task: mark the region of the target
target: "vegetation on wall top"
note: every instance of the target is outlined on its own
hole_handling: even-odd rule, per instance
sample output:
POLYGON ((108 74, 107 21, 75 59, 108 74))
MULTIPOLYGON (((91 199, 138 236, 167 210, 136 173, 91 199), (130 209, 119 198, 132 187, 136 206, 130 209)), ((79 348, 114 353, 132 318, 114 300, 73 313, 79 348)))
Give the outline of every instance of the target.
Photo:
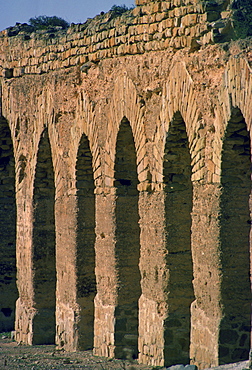
POLYGON ((43 15, 41 16, 40 16, 32 18, 29 19, 29 24, 35 28, 36 30, 41 29, 46 29, 51 27, 55 27, 59 26, 63 28, 61 29, 66 29, 69 27, 69 23, 63 19, 59 17, 55 16, 47 16, 43 15))
POLYGON ((231 5, 233 12, 233 19, 234 27, 237 39, 238 38, 244 38, 248 36, 252 36, 252 4, 251 0, 234 0, 231 5))
POLYGON ((112 11, 113 17, 121 16, 119 15, 121 15, 129 10, 133 9, 134 7, 135 6, 130 7, 130 8, 125 5, 113 5, 110 10, 111 13, 112 11))

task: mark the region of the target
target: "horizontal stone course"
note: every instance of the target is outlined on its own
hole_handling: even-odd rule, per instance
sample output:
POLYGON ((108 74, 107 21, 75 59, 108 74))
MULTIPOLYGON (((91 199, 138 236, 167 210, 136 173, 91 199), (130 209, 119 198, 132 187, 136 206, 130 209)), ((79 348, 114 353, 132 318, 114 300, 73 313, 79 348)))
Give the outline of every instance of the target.
MULTIPOLYGON (((70 58, 74 56, 82 56, 90 60, 97 60, 111 57, 115 55, 137 54, 155 50, 190 48, 193 39, 197 38, 200 44, 206 44, 214 42, 212 34, 212 23, 213 19, 209 19, 209 13, 205 12, 200 3, 188 1, 158 1, 139 4, 137 2, 137 7, 124 13, 120 16, 115 17, 112 11, 88 20, 83 24, 72 25, 67 31, 55 29, 45 30, 29 33, 26 24, 8 28, 0 33, 0 73, 3 77, 5 69, 14 69, 13 74, 14 78, 23 74, 38 74, 44 71, 53 70, 63 67, 69 67, 83 61, 70 58), (27 69, 27 57, 31 68, 27 69)), ((230 12, 225 12, 222 17, 230 17, 230 12)))

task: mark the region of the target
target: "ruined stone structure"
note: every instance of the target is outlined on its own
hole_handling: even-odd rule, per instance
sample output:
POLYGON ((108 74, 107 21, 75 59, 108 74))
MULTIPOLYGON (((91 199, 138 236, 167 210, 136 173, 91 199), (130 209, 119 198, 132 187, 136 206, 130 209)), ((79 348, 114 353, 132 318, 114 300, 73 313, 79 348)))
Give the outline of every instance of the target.
POLYGON ((1 114, 0 121, 0 196, 1 251, 0 260, 1 330, 13 330, 14 316, 16 341, 29 344, 54 343, 68 351, 91 349, 98 355, 122 358, 129 357, 138 358, 139 362, 157 366, 191 362, 201 368, 248 359, 250 346, 251 290, 250 271, 252 87, 252 44, 249 37, 250 5, 244 1, 167 0, 163 1, 138 0, 135 8, 118 16, 109 11, 79 25, 73 25, 66 31, 57 29, 33 32, 28 25, 17 25, 0 33, 1 114))

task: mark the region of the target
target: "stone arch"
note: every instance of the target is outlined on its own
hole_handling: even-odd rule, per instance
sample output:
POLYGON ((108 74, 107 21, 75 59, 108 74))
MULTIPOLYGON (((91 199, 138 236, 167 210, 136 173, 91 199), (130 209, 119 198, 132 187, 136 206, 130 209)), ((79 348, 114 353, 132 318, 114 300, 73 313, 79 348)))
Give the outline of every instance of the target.
POLYGON ((216 145, 214 165, 215 169, 215 176, 216 182, 220 182, 220 171, 222 158, 221 154, 222 152, 223 138, 232 115, 235 115, 235 108, 239 109, 245 121, 251 137, 252 137, 251 131, 252 117, 252 113, 250 107, 252 96, 251 90, 252 80, 252 71, 246 59, 235 58, 231 58, 227 64, 223 76, 223 82, 219 94, 219 102, 221 103, 216 106, 216 111, 215 138, 216 145), (234 85, 234 77, 236 82, 234 85))
POLYGON ((133 83, 126 74, 117 78, 114 87, 114 92, 109 106, 107 136, 105 146, 105 185, 113 188, 114 178, 114 163, 116 143, 117 135, 120 124, 125 117, 127 117, 131 127, 135 145, 138 179, 140 184, 138 185, 139 190, 144 190, 149 181, 149 164, 145 145, 147 141, 144 129, 144 106, 141 105, 141 98, 137 93, 136 89, 133 83))
POLYGON ((34 183, 33 206, 33 251, 32 255, 33 259, 33 277, 34 303, 36 311, 33 323, 33 344, 48 344, 55 343, 55 334, 56 326, 55 319, 56 297, 56 273, 55 240, 55 225, 54 204, 55 198, 54 175, 49 138, 47 128, 42 133, 38 148, 37 159, 34 183))
POLYGON ((200 136, 199 129, 201 124, 200 119, 200 111, 198 107, 194 84, 192 79, 184 64, 182 63, 176 63, 171 70, 167 82, 164 87, 162 106, 160 114, 160 122, 155 135, 154 144, 156 147, 156 152, 159 152, 159 156, 157 162, 160 166, 156 168, 157 173, 156 177, 158 181, 162 181, 163 161, 163 153, 159 149, 160 147, 165 148, 166 133, 168 132, 170 123, 172 122, 177 112, 180 112, 181 117, 183 117, 192 163, 192 181, 199 181, 203 179, 204 174, 199 170, 204 166, 198 162, 204 158, 205 144, 204 138, 200 136))
MULTIPOLYGON (((167 155, 160 150, 161 166, 157 168, 157 178, 162 179, 164 183, 165 222, 166 238, 165 246, 168 251, 166 262, 174 255, 175 259, 177 246, 174 242, 178 238, 178 248, 184 249, 182 239, 177 231, 172 231, 174 219, 169 225, 169 216, 168 212, 169 206, 169 198, 172 203, 173 196, 166 183, 173 185, 170 181, 174 179, 174 189, 182 185, 181 189, 174 193, 174 198, 183 199, 183 191, 187 202, 181 202, 182 208, 186 215, 185 228, 185 249, 182 253, 184 264, 188 266, 187 275, 185 279, 180 280, 181 286, 180 292, 184 291, 188 288, 188 294, 185 293, 184 305, 179 313, 181 316, 184 309, 185 332, 178 330, 170 342, 166 338, 169 322, 169 303, 176 308, 178 304, 180 293, 174 301, 169 302, 170 295, 168 298, 168 309, 165 329, 164 360, 168 365, 178 361, 186 362, 189 358, 199 364, 208 350, 212 357, 212 348, 205 350, 209 344, 202 342, 200 333, 205 329, 205 339, 212 329, 211 325, 215 326, 215 317, 210 323, 208 308, 210 312, 215 309, 214 305, 207 307, 202 306, 205 293, 210 294, 214 282, 210 282, 209 286, 202 288, 203 283, 201 271, 206 262, 197 256, 207 254, 201 249, 211 244, 211 239, 207 234, 206 239, 202 241, 202 230, 207 230, 206 218, 200 216, 205 212, 203 204, 197 200, 209 191, 205 186, 206 172, 204 164, 205 158, 206 134, 202 128, 202 115, 197 102, 198 98, 194 84, 192 79, 183 63, 177 62, 171 70, 167 82, 164 88, 162 107, 160 114, 160 124, 157 128, 155 145, 166 151, 171 144, 171 150, 180 155, 180 151, 184 150, 184 157, 180 159, 185 166, 184 174, 181 165, 174 162, 175 171, 164 177, 164 173, 172 170, 173 163, 171 162, 171 167, 165 168, 163 173, 163 161, 167 155), (173 243, 170 247, 172 252, 169 257, 169 235, 173 243), (178 139, 178 145, 176 148, 176 139, 172 141, 172 136, 178 139), (173 134, 169 140, 169 132, 173 134), (199 232, 199 224, 202 229, 199 232)), ((169 289, 174 290, 176 283, 170 277, 169 289)), ((173 275, 176 281, 176 266, 172 266, 173 275)), ((172 323, 170 333, 176 332, 176 328, 172 323)), ((181 222, 178 217, 177 224, 181 222)), ((177 324, 181 325, 178 319, 177 324)))
POLYGON ((222 315, 219 332, 219 350, 218 354, 220 364, 240 361, 248 358, 250 349, 251 313, 251 283, 249 278, 251 267, 249 263, 251 259, 251 143, 252 136, 251 129, 252 118, 251 106, 251 97, 252 71, 245 59, 230 58, 223 75, 223 84, 220 94, 220 103, 219 114, 220 120, 217 133, 221 143, 217 166, 220 170, 218 175, 221 187, 219 224, 220 229, 221 271, 221 282, 220 289, 222 308, 222 315), (233 83, 234 75, 236 83, 233 83))
POLYGON ((223 84, 219 96, 221 104, 220 105, 220 115, 222 118, 222 124, 219 125, 220 128, 219 135, 223 136, 227 125, 233 112, 233 107, 238 107, 241 111, 247 125, 249 131, 251 131, 252 117, 252 113, 250 107, 252 96, 251 90, 252 80, 252 70, 245 58, 231 58, 228 63, 223 74, 223 84))
POLYGON ((0 309, 0 332, 14 330, 15 310, 15 302, 18 298, 18 294, 16 284, 16 213, 15 190, 15 171, 13 147, 10 128, 7 121, 4 117, 0 116, 0 199, 0 223, 1 231, 0 254, 0 309))
POLYGON ((117 138, 115 162, 115 175, 116 205, 115 210, 116 226, 115 235, 116 243, 115 247, 116 265, 118 280, 117 303, 115 309, 115 356, 118 358, 138 358, 138 302, 141 294, 139 265, 140 251, 140 237, 138 203, 138 192, 137 188, 138 180, 136 162, 136 154, 132 131, 129 121, 124 117, 121 122, 117 138))
POLYGON ((98 141, 99 133, 99 126, 97 123, 97 118, 95 114, 93 105, 85 91, 80 91, 79 98, 77 102, 77 125, 76 130, 79 132, 74 133, 79 136, 83 131, 88 139, 90 144, 90 148, 92 153, 93 173, 94 180, 96 188, 101 186, 102 169, 101 160, 101 149, 99 145, 99 139, 98 141))
POLYGON ((95 206, 94 183, 92 160, 92 156, 87 136, 83 134, 80 141, 77 155, 76 172, 77 204, 77 246, 76 263, 77 285, 77 302, 80 308, 80 316, 78 324, 78 348, 84 350, 93 349, 94 325, 94 299, 96 292, 95 261, 95 206))
POLYGON ((114 315, 116 322, 114 330, 115 346, 114 355, 117 357, 124 357, 136 358, 138 355, 138 302, 140 295, 140 274, 138 265, 140 253, 140 237, 138 203, 139 197, 137 189, 143 191, 148 189, 149 179, 149 164, 146 149, 146 138, 144 128, 144 106, 141 105, 141 98, 137 93, 135 86, 126 74, 119 76, 115 82, 113 95, 112 95, 107 116, 108 123, 104 154, 105 164, 104 171, 105 177, 104 181, 105 189, 110 189, 112 196, 115 189, 115 197, 114 201, 115 205, 115 234, 114 238, 116 279, 117 292, 115 292, 115 302, 114 315), (131 227, 134 232, 134 246, 132 246, 130 256, 124 260, 125 251, 123 245, 129 244, 129 238, 123 242, 123 229, 130 229, 131 227), (131 301, 126 314, 125 296, 130 284, 130 270, 132 273, 132 279, 135 283, 135 292, 129 290, 131 297, 131 301), (124 174, 119 169, 120 157, 124 157, 123 148, 125 146, 126 163, 122 166, 124 174), (133 214, 132 218, 128 217, 130 204, 132 204, 133 214), (124 221, 123 210, 124 204, 127 211, 127 217, 124 221), (120 284, 120 278, 125 283, 127 287, 123 288, 124 284, 120 284), (125 269, 123 263, 129 264, 125 269), (131 168, 128 172, 127 168, 127 167, 131 168))
POLYGON ((197 100, 195 90, 194 92, 195 87, 192 79, 184 64, 182 63, 176 63, 171 70, 166 84, 164 88, 163 103, 163 108, 161 113, 162 121, 166 132, 168 127, 167 127, 172 120, 176 112, 180 112, 185 122, 188 136, 189 144, 192 144, 192 139, 195 135, 198 128, 197 123, 199 115, 199 109, 197 105, 197 100))
POLYGON ((221 171, 220 179, 222 190, 220 201, 220 232, 221 254, 221 271, 222 273, 221 288, 222 319, 220 324, 219 351, 219 358, 220 364, 240 361, 248 359, 250 347, 250 325, 251 306, 250 267, 249 263, 250 259, 250 237, 251 227, 249 203, 251 192, 251 147, 250 138, 246 123, 240 109, 234 107, 231 112, 231 116, 226 127, 222 150, 221 171))
POLYGON ((191 246, 191 226, 192 222, 191 218, 192 206, 192 184, 191 180, 192 174, 191 159, 185 123, 180 112, 176 112, 170 124, 167 134, 164 154, 163 171, 163 178, 165 197, 165 213, 166 247, 167 251, 166 260, 167 276, 169 276, 166 289, 170 292, 167 298, 168 310, 168 315, 165 321, 164 333, 165 359, 165 364, 183 363, 185 364, 189 363, 190 327, 191 318, 190 309, 194 296, 192 284, 193 276, 193 270, 191 246))
MULTIPOLYGON (((94 320, 94 301, 94 297, 97 289, 95 273, 95 267, 99 272, 99 267, 95 266, 95 231, 97 212, 95 205, 97 194, 101 186, 101 155, 98 140, 98 125, 92 110, 92 105, 85 91, 81 90, 77 102, 74 123, 66 136, 62 136, 56 125, 50 126, 52 143, 53 157, 55 165, 56 179, 56 198, 55 202, 56 214, 57 246, 57 299, 56 318, 57 322, 56 345, 68 351, 73 351, 93 348, 94 342, 94 333, 98 331, 94 327, 98 320, 94 320), (64 152, 57 149, 62 139, 64 152)), ((104 256, 101 251, 100 256, 102 265, 104 266, 104 256)), ((105 327, 103 322, 102 329, 105 327)), ((100 289, 104 294, 104 290, 100 289)))

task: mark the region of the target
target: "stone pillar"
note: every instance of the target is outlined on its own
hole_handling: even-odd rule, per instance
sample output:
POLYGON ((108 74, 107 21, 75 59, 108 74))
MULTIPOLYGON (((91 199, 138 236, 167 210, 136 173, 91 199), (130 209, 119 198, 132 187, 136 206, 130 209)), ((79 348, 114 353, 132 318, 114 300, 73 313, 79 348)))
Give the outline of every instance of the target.
POLYGON ((96 291, 95 266, 95 203, 94 186, 92 164, 92 157, 89 146, 88 138, 83 134, 80 140, 76 158, 76 152, 70 152, 68 165, 63 165, 59 166, 59 171, 56 170, 56 203, 55 207, 57 251, 56 254, 57 274, 56 309, 56 343, 59 348, 63 348, 68 351, 85 350, 93 348, 94 304, 94 298, 96 291))
POLYGON ((47 130, 42 133, 37 153, 31 152, 35 157, 27 159, 24 155, 20 155, 16 167, 18 171, 16 184, 17 194, 17 256, 18 282, 19 298, 17 303, 16 328, 16 341, 28 344, 50 344, 55 343, 55 293, 56 279, 55 256, 55 238, 54 205, 55 194, 54 189, 54 176, 47 130), (36 166, 31 166, 36 163, 36 166))
POLYGON ((201 369, 219 365, 218 360, 219 327, 222 314, 220 301, 221 297, 220 290, 221 279, 220 272, 219 219, 219 211, 220 189, 219 184, 201 185, 195 183, 193 189, 192 233, 192 248, 194 271, 194 279, 193 283, 194 287, 195 300, 191 307, 192 322, 191 323, 191 341, 190 356, 192 364, 196 365, 201 369))
POLYGON ((32 268, 32 202, 29 195, 31 191, 30 187, 32 184, 26 176, 16 194, 17 208, 17 233, 16 244, 17 266, 17 285, 19 293, 19 297, 16 303, 15 334, 15 339, 18 343, 22 343, 32 345, 33 343, 33 322, 36 311, 33 298, 34 298, 32 268))
POLYGON ((60 197, 56 199, 55 206, 56 232, 56 256, 57 278, 56 301, 56 344, 59 348, 63 348, 67 351, 74 351, 77 349, 78 341, 78 330, 79 309, 76 297, 76 212, 76 197, 73 193, 72 195, 60 197))
POLYGON ((117 279, 116 272, 115 249, 115 189, 113 188, 103 192, 101 188, 96 188, 96 243, 95 247, 96 253, 96 270, 97 292, 95 299, 95 311, 94 334, 94 354, 99 356, 114 357, 115 353, 115 312, 117 292, 117 279))
POLYGON ((152 366, 168 366, 180 363, 189 364, 190 318, 190 306, 193 299, 192 284, 192 264, 190 238, 190 208, 191 200, 189 194, 177 193, 169 193, 165 190, 161 190, 150 193, 142 192, 140 197, 141 233, 141 256, 140 263, 142 294, 139 303, 139 361, 152 366), (186 204, 185 208, 178 206, 182 204, 186 204))
POLYGON ((164 322, 168 315, 167 294, 167 286, 169 277, 166 268, 166 253, 164 219, 164 192, 156 192, 150 193, 142 191, 139 198, 139 207, 141 232, 140 239, 141 243, 140 262, 140 267, 142 294, 139 301, 139 362, 154 366, 164 366, 165 362, 164 355, 165 346, 164 333, 164 322))

